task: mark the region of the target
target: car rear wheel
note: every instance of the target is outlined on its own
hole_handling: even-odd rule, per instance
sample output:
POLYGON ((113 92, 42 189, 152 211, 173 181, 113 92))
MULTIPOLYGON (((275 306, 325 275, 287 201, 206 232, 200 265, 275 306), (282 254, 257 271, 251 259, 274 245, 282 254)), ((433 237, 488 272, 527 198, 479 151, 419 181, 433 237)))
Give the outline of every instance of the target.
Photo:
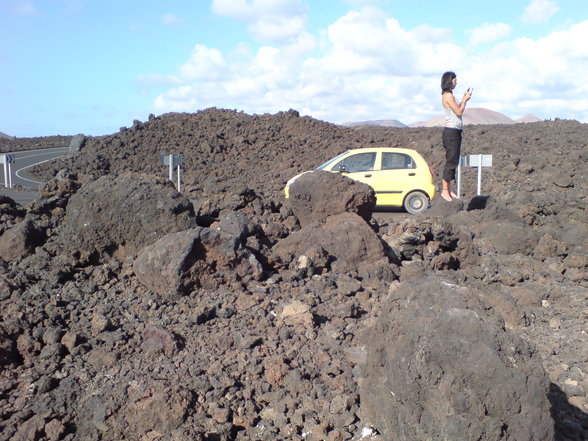
POLYGON ((429 199, 426 194, 420 191, 414 191, 407 195, 404 201, 404 207, 407 212, 411 214, 417 214, 422 212, 428 208, 429 203, 429 199))

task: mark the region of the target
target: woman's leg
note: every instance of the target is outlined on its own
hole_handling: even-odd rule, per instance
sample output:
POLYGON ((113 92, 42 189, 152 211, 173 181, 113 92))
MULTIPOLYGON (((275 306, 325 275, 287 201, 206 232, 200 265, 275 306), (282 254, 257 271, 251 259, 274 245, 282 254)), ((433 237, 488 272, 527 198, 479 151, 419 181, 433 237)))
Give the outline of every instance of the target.
POLYGON ((443 144, 446 151, 446 161, 443 172, 442 181, 442 186, 443 184, 441 195, 446 201, 451 201, 453 197, 458 197, 451 189, 451 181, 455 179, 455 172, 459 162, 462 133, 461 130, 455 129, 445 128, 443 132, 443 144))

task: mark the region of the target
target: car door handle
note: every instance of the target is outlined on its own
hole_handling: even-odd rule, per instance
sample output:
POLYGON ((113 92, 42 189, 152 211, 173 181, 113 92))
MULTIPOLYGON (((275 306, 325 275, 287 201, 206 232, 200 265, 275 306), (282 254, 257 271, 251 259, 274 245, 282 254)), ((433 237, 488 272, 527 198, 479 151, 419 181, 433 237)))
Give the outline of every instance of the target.
POLYGON ((365 173, 364 177, 368 178, 373 176, 370 174, 366 174, 365 173))
POLYGON ((415 173, 409 173, 408 176, 414 176, 417 174, 415 173))

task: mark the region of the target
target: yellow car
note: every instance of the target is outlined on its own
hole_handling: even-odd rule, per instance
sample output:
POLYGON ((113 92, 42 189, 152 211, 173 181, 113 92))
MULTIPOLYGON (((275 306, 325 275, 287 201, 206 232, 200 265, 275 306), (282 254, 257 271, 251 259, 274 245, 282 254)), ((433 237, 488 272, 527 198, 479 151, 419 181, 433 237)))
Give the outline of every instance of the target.
MULTIPOLYGON (((411 214, 416 214, 428 209, 429 201, 435 196, 435 189, 432 172, 424 158, 415 150, 402 148, 378 147, 376 148, 365 148, 349 150, 331 159, 317 168, 319 170, 341 173, 350 178, 369 185, 374 189, 376 197, 376 207, 402 207, 411 214)), ((302 173, 289 180, 285 189, 286 198, 289 198, 289 187, 302 173)))

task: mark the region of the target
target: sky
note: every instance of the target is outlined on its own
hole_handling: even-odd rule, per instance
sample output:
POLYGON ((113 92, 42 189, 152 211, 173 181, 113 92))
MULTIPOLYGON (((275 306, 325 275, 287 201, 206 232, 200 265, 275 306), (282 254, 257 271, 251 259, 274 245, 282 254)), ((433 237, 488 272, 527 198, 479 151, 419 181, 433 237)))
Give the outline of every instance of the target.
POLYGON ((531 113, 542 119, 566 118, 588 123, 588 0, 496 0, 483 2, 419 0, 0 0, 0 132, 17 137, 82 134, 93 136, 109 135, 140 121, 169 112, 195 112, 212 107, 234 110, 252 115, 296 110, 302 115, 337 124, 354 121, 393 119, 409 124, 441 116, 440 79, 444 71, 454 71, 458 76, 457 99, 470 85, 475 91, 468 106, 491 109, 515 119, 531 113))

